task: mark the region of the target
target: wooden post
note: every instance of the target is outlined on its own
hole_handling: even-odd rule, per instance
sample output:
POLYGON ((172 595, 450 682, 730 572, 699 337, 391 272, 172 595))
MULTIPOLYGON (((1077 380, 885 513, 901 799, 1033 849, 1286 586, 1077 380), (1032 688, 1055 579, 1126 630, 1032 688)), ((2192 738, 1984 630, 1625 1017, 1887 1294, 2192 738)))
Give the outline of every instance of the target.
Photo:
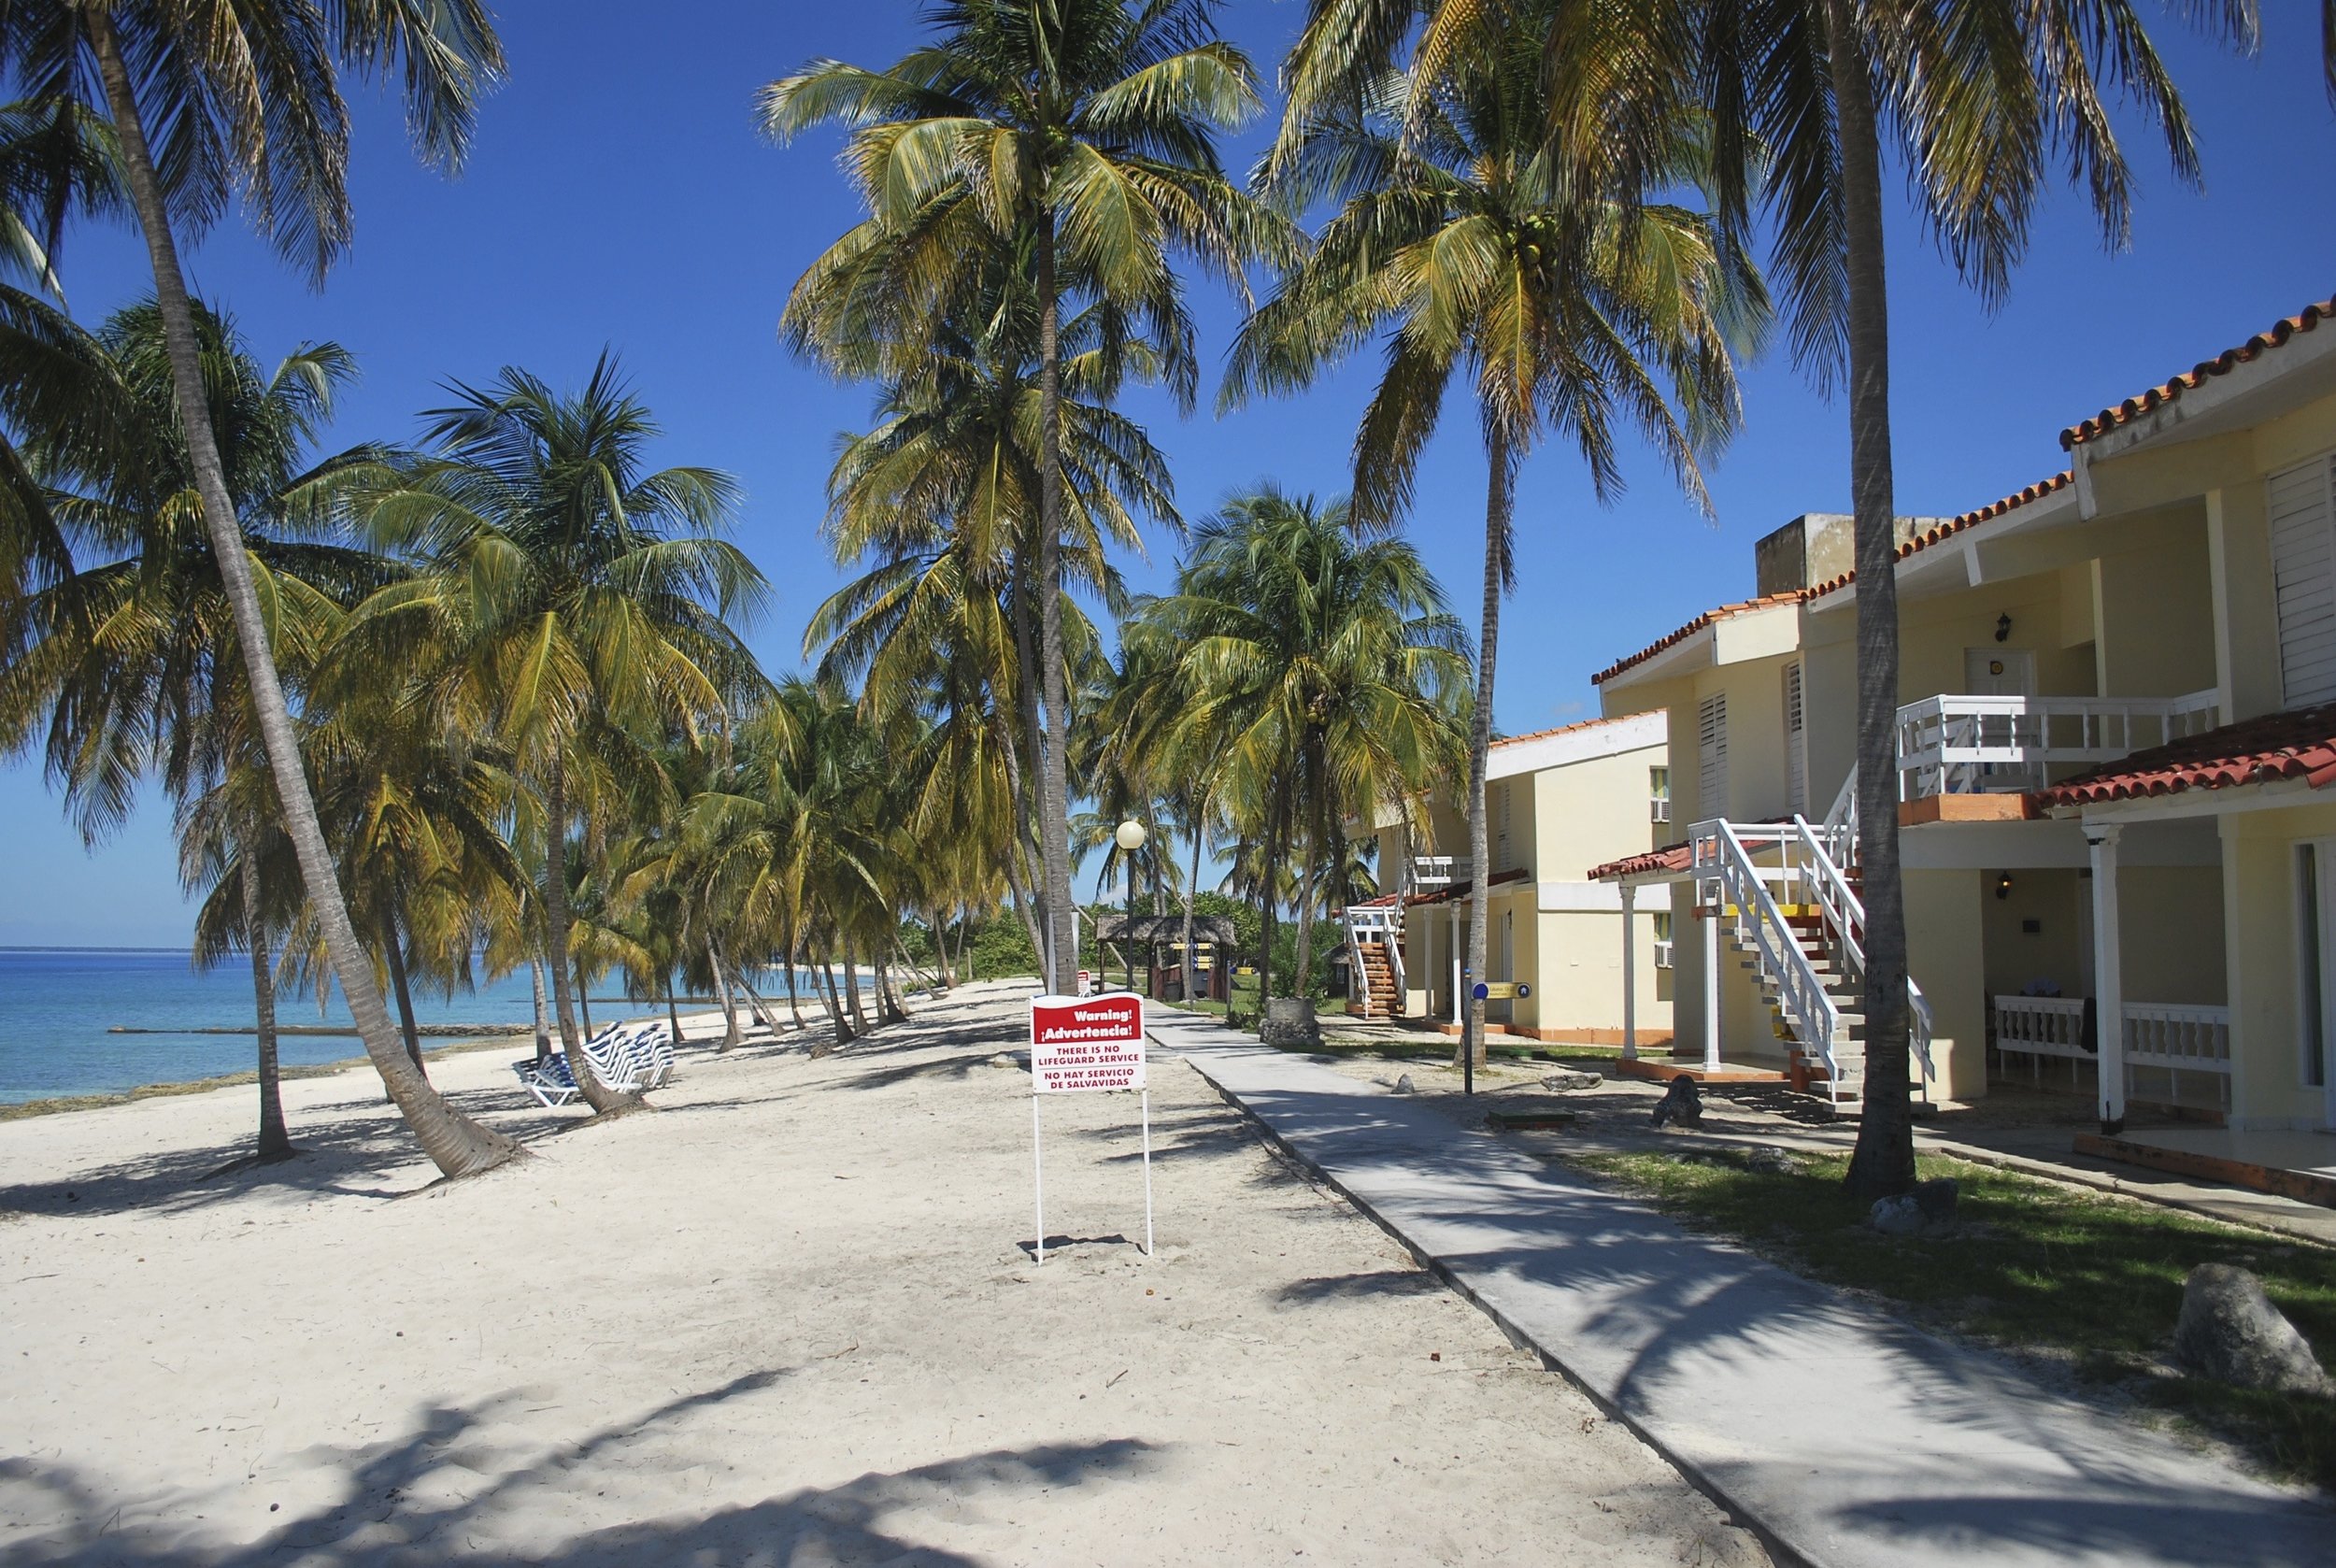
POLYGON ((2120 1133, 2126 1113, 2122 977, 2117 889, 2117 844, 2122 831, 2118 825, 2086 823, 2084 828, 2090 852, 2094 923, 2096 1051, 2100 1122, 2104 1135, 2120 1133))
POLYGON ((1635 1030, 1634 887, 1626 880, 1620 887, 1622 919, 1623 1060, 1635 1060, 1638 1054, 1635 1030))

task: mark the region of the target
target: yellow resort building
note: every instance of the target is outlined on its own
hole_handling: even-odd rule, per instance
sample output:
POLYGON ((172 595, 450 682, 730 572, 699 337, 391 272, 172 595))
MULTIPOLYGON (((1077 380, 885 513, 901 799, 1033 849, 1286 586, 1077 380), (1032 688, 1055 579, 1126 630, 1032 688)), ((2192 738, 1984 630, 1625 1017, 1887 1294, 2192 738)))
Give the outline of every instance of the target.
MULTIPOLYGON (((2098 1099, 2103 1153, 2209 1151, 2296 1168, 2335 1163, 2336 1061, 2336 332, 2329 300, 2061 433, 2066 470, 1955 519, 1902 519, 1896 573, 1902 649, 1894 756, 1915 1011, 1928 1097, 1968 1102, 2001 1081, 2068 1088, 2098 1099), (2126 1133, 2132 1105, 2183 1113, 2191 1125, 2126 1133)), ((1862 921, 1854 821, 1856 584, 1847 518, 1808 515, 1759 543, 1753 597, 1709 611, 1596 676, 1607 715, 1667 714, 1674 844, 1595 867, 1594 879, 1646 896, 1667 890, 1676 912, 1677 1051, 1721 1072, 1737 1065, 1782 1072, 1838 1104, 1855 1100, 1861 1075, 1858 1002, 1862 921)))
MULTIPOLYGON (((1493 742, 1488 756, 1487 803, 1491 911, 1487 945, 1488 1028, 1543 1041, 1620 1044, 1630 1030, 1643 1040, 1667 1042, 1671 1036, 1669 889, 1628 890, 1592 879, 1592 867, 1671 837, 1667 720, 1651 711, 1596 720, 1493 742)), ((1346 910, 1352 1015, 1371 1019, 1407 1019, 1457 1027, 1474 889, 1466 811, 1448 794, 1384 814, 1375 824, 1384 895, 1346 910)))

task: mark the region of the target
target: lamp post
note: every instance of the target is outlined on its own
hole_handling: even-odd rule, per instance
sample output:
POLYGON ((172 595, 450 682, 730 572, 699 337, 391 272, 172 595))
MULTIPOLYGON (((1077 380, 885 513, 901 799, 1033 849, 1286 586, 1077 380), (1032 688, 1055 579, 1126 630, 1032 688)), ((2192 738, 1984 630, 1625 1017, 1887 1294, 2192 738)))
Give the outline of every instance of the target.
POLYGON ((1129 819, 1117 826, 1114 837, 1125 859, 1127 880, 1126 905, 1126 924, 1123 930, 1123 955, 1125 970, 1125 989, 1132 992, 1133 922, 1136 885, 1134 855, 1144 845, 1148 835, 1141 822, 1129 819))

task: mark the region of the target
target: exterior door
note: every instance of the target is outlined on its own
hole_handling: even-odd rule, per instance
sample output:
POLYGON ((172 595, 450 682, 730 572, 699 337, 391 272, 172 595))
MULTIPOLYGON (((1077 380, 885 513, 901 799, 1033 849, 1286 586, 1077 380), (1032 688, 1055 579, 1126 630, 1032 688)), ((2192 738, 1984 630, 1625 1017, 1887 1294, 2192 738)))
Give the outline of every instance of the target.
MULTIPOLYGON (((1965 693, 1978 696, 2030 697, 2036 693, 2033 651, 1992 646, 1966 649, 1965 693)), ((1954 743, 1998 748, 2043 748, 2041 720, 2025 717, 1985 715, 1962 722, 1967 737, 1954 743)), ((1970 776, 1953 785, 1963 791, 2034 790, 2044 787, 2043 763, 2037 762, 1981 763, 1958 770, 1970 776)))
POLYGON ((2336 839, 2302 840, 2294 846, 2298 974, 2296 1032, 2300 1046, 2299 1066, 2304 1086, 2321 1090, 2324 1127, 2336 1128, 2336 839))

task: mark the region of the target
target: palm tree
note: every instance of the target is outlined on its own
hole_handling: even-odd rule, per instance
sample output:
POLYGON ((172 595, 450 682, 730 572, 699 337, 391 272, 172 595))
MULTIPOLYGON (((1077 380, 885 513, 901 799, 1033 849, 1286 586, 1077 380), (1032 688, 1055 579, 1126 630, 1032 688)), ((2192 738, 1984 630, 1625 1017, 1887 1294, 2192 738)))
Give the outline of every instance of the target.
MULTIPOLYGON (((30 104, 60 120, 109 120, 118 141, 121 173, 146 244, 192 477, 229 606, 280 809, 345 995, 375 1066, 433 1161, 449 1176, 474 1174, 514 1157, 520 1146, 453 1113, 422 1080, 402 1050, 335 882, 333 862, 306 784, 292 716, 274 663, 264 607, 206 400, 199 331, 178 252, 180 232, 193 236, 239 199, 260 232, 320 279, 349 239, 348 114, 338 88, 339 66, 401 78, 417 150, 440 167, 459 166, 478 95, 501 70, 500 50, 479 0, 349 6, 312 0, 196 0, 189 5, 135 7, 37 0, 0 8, 0 61, 30 104)), ((45 195, 29 208, 60 214, 83 166, 72 138, 59 138, 54 158, 24 178, 45 195)))
POLYGON ((1266 924, 1261 995, 1270 995, 1274 916, 1285 856, 1299 848, 1299 953, 1294 995, 1309 993, 1316 884, 1344 816, 1415 791, 1451 763, 1457 735, 1455 698, 1467 683, 1467 638, 1417 553, 1382 524, 1365 523, 1341 500, 1321 504, 1266 486, 1231 497, 1218 513, 1199 526, 1174 594, 1147 606, 1147 618, 1180 647, 1175 746, 1208 749, 1218 758, 1211 794, 1248 819, 1263 849, 1266 924))
MULTIPOLYGON (((569 941, 569 840, 591 771, 674 735, 690 740, 726 721, 731 702, 760 689, 760 670, 725 618, 757 610, 766 584, 753 564, 719 533, 734 504, 734 483, 719 471, 689 466, 645 472, 644 452, 660 432, 605 354, 579 392, 564 395, 516 367, 484 389, 457 386, 458 403, 429 416, 432 454, 372 501, 368 524, 377 542, 420 560, 420 576, 369 598, 353 620, 343 668, 412 670, 417 699, 449 726, 474 724, 498 740, 542 803, 544 942, 561 1037, 572 1061, 581 1061, 569 941)), ((615 1110, 631 1102, 581 1072, 577 1078, 596 1113, 615 1110)))
MULTIPOLYGON (((818 650, 821 674, 857 682, 873 716, 882 720, 938 700, 929 718, 947 733, 954 766, 931 772, 918 831, 933 840, 954 802, 963 800, 986 824, 1008 829, 988 852, 1003 864, 1037 951, 1046 948, 1032 888, 1045 881, 1033 786, 1044 766, 1030 626, 1032 537, 1039 515, 1037 369, 1014 333, 947 334, 885 387, 876 428, 848 440, 831 476, 826 535, 839 563, 873 560, 867 571, 819 606, 805 632, 805 654, 818 650)), ((1147 345, 1128 340, 1107 311, 1086 310, 1067 324, 1061 414, 1068 527, 1061 569, 1116 611, 1126 600, 1105 543, 1140 548, 1139 515, 1179 529, 1166 462, 1141 428, 1107 406, 1131 364, 1150 357, 1147 345)), ((1061 608, 1064 641, 1074 663, 1087 663, 1099 639, 1067 594, 1061 608)))
POLYGON ((1274 245, 1274 225, 1224 178, 1213 136, 1251 118, 1262 105, 1249 61, 1216 35, 1209 0, 943 0, 929 13, 935 38, 883 73, 820 60, 769 86, 762 97, 765 130, 781 142, 831 120, 857 127, 846 156, 871 216, 813 265, 790 305, 791 331, 842 367, 875 335, 914 353, 946 323, 959 324, 1001 264, 1010 265, 1033 308, 1039 388, 1039 509, 1033 592, 1039 613, 1038 680, 1046 728, 1039 818, 1048 981, 1058 989, 1073 930, 1068 831, 1069 686, 1060 593, 1066 507, 1061 415, 1064 301, 1080 299, 1145 323, 1162 354, 1155 372, 1186 402, 1191 394, 1190 331, 1169 255, 1178 249, 1238 285, 1244 262, 1274 245))
MULTIPOLYGON (((256 1010, 264 1020, 273 1011, 265 933, 283 923, 280 860, 263 850, 292 846, 281 831, 249 685, 216 553, 209 546, 179 421, 160 311, 150 302, 115 312, 95 335, 59 336, 31 348, 0 333, 0 405, 23 435, 12 451, 44 488, 39 505, 87 558, 81 569, 15 601, 0 691, 0 750, 39 744, 86 840, 97 842, 127 820, 140 780, 155 773, 182 817, 182 870, 192 887, 219 878, 227 902, 196 958, 210 962, 238 946, 253 954, 256 1010)), ((310 451, 355 363, 337 344, 307 344, 265 373, 227 319, 194 306, 207 416, 221 435, 222 478, 238 510, 241 555, 268 606, 271 640, 295 687, 306 684, 354 602, 395 576, 392 563, 342 542, 350 494, 383 473, 387 453, 365 445, 318 460, 310 451)), ((260 1156, 288 1153, 267 1034, 262 1036, 260 1156)))
MULTIPOLYGON (((1547 140, 1550 109, 1539 33, 1515 22, 1474 36, 1461 55, 1442 57, 1439 74, 1381 75, 1355 97, 1332 101, 1296 119, 1269 174, 1287 200, 1343 202, 1309 254, 1245 328, 1228 374, 1227 399, 1302 386, 1369 334, 1385 332, 1389 362, 1355 441, 1356 510, 1371 520, 1394 516, 1409 504, 1413 474, 1456 372, 1472 381, 1487 451, 1486 549, 1476 687, 1466 789, 1474 888, 1468 973, 1484 974, 1490 898, 1486 799, 1502 599, 1513 590, 1517 469, 1545 432, 1572 441, 1602 501, 1621 489, 1617 439, 1629 429, 1645 435, 1698 503, 1704 501, 1697 456, 1718 446, 1737 414, 1731 348, 1756 333, 1764 303, 1757 278, 1734 268, 1705 217, 1674 205, 1585 198, 1547 140)), ((1695 175, 1694 142, 1681 128, 1663 165, 1674 181, 1695 175)), ((1483 1060, 1482 1004, 1471 1003, 1466 1048, 1483 1060)))

